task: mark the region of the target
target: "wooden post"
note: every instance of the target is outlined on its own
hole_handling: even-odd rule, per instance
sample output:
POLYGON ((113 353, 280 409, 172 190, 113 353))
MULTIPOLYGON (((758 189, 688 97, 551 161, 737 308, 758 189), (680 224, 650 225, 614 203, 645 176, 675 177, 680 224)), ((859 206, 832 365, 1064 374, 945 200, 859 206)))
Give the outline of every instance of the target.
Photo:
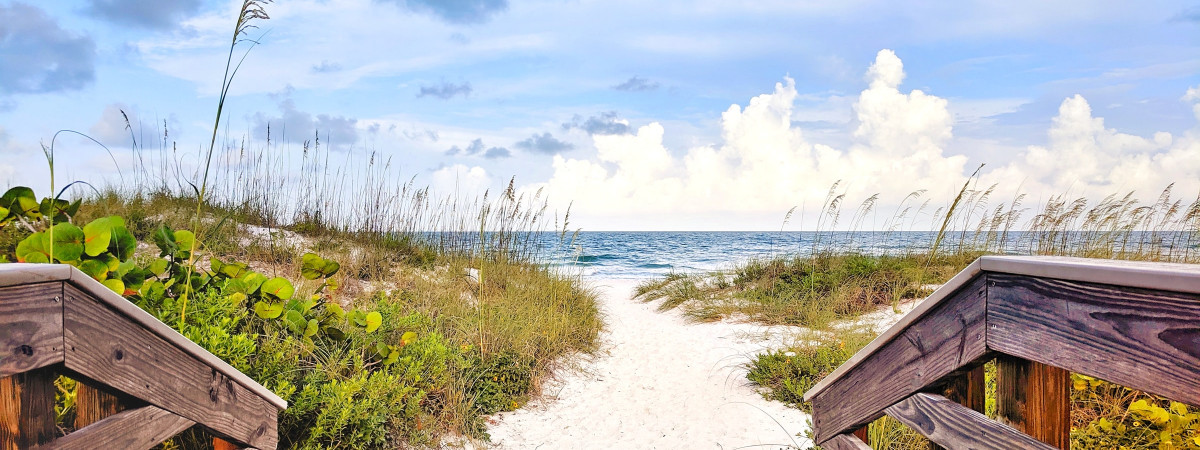
POLYGON ((82 381, 77 381, 75 429, 81 429, 104 418, 125 410, 128 406, 122 397, 107 388, 94 386, 82 381))
POLYGON ((997 358, 997 411, 999 419, 1034 438, 1060 449, 1068 449, 1070 445, 1070 422, 1069 373, 1063 369, 1007 355, 1002 355, 997 358))
POLYGON ((28 448, 53 441, 56 435, 55 413, 54 409, 56 372, 51 366, 6 377, 0 379, 0 450, 12 450, 28 448))
POLYGON ((861 440, 863 443, 870 444, 869 435, 868 433, 870 424, 868 424, 854 431, 853 435, 861 440))
POLYGON ((241 450, 242 447, 219 438, 213 437, 213 444, 214 450, 241 450))
MULTIPOLYGON (((932 391, 948 399, 980 413, 985 413, 985 381, 984 366, 981 365, 972 370, 952 377, 938 388, 932 391)), ((942 446, 929 442, 929 450, 943 450, 942 446)))

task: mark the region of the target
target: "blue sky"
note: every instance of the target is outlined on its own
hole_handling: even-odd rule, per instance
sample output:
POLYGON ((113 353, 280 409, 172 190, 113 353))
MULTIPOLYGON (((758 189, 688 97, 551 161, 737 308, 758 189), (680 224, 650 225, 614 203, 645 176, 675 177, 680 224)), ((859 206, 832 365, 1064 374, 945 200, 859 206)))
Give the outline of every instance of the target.
MULTIPOLYGON (((316 132, 337 151, 358 159, 373 151, 392 158, 400 176, 443 190, 500 189, 513 177, 525 190, 546 189, 556 210, 573 201, 573 222, 587 229, 776 229, 791 206, 811 212, 837 180, 851 202, 880 192, 882 206, 898 204, 906 193, 925 188, 932 203, 945 202, 980 163, 987 163, 982 181, 1029 193, 1034 200, 1057 193, 1098 197, 1132 189, 1151 198, 1170 181, 1185 198, 1200 192, 1200 3, 1165 1, 1008 2, 760 1, 289 0, 265 5, 272 19, 258 23, 261 44, 252 50, 233 84, 225 121, 229 141, 263 142, 268 124, 290 153, 316 132)), ((30 3, 0 0, 0 185, 24 184, 46 189, 40 148, 59 128, 83 131, 108 145, 119 161, 128 161, 130 143, 120 110, 130 116, 142 141, 155 142, 165 121, 170 137, 186 155, 207 144, 229 38, 240 1, 73 0, 30 3)), ((59 170, 64 178, 113 183, 117 174, 107 153, 71 137, 59 145, 59 170)))

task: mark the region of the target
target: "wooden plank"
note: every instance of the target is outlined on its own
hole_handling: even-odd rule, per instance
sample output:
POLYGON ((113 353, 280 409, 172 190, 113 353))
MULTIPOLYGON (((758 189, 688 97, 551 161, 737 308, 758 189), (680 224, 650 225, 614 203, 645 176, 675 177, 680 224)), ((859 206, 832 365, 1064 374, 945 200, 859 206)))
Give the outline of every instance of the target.
POLYGON ((997 414, 1000 421, 1056 448, 1067 450, 1070 446, 1070 414, 1069 373, 1062 369, 1044 364, 1006 355, 999 355, 997 359, 997 414))
MULTIPOLYGON (((980 365, 974 369, 967 372, 949 377, 941 384, 928 392, 936 393, 948 399, 975 411, 983 413, 986 405, 985 394, 985 381, 984 366, 980 365)), ((931 441, 929 446, 930 450, 941 450, 943 447, 931 441)))
POLYGON ((59 450, 118 449, 143 450, 152 448, 192 426, 195 422, 154 406, 145 406, 140 408, 124 411, 108 417, 56 440, 42 448, 59 450))
POLYGON ((986 272, 1000 273, 1092 283, 1196 294, 1200 294, 1200 264, 1190 264, 1053 256, 984 256, 976 260, 981 263, 981 269, 986 272))
POLYGON ((23 449, 54 440, 56 433, 54 402, 56 389, 53 383, 57 375, 54 367, 44 367, 0 379, 0 450, 10 450, 23 449))
POLYGON ((171 343, 241 384, 249 390, 266 399, 280 410, 287 408, 286 402, 272 392, 181 335, 176 331, 74 267, 64 264, 42 264, 10 263, 0 265, 0 287, 23 285, 55 281, 64 281, 89 294, 103 304, 126 316, 161 338, 171 343))
POLYGON ((75 429, 82 429, 96 422, 125 410, 129 407, 129 396, 90 381, 76 380, 75 417, 75 429))
POLYGON ((836 380, 841 379, 844 375, 857 367, 863 361, 869 358, 887 344, 899 338, 901 333, 912 324, 921 320, 944 303, 950 300, 965 286, 974 281, 981 272, 981 261, 978 259, 957 274, 920 303, 891 327, 886 330, 831 373, 805 392, 803 399, 810 402, 836 380))
POLYGON ((869 444, 870 440, 869 435, 869 423, 867 426, 863 426, 853 431, 852 435, 865 443, 869 444))
POLYGON ((825 450, 871 450, 871 447, 865 443, 862 439, 853 434, 840 434, 832 438, 821 444, 821 448, 825 450))
POLYGON ((989 354, 985 341, 985 312, 986 284, 984 278, 980 277, 966 285, 924 316, 896 334, 896 338, 882 347, 875 353, 838 379, 812 399, 814 430, 818 442, 823 442, 837 435, 848 432, 881 416, 885 408, 919 391, 964 367, 973 366, 989 354))
POLYGON ((63 362, 63 308, 62 304, 63 282, 49 282, 0 288, 0 378, 57 363, 63 362))
POLYGON ((213 438, 213 444, 214 450, 240 450, 244 447, 228 442, 220 438, 213 438))
POLYGON ((1200 295, 1157 291, 1098 284, 990 273, 987 345, 1000 352, 1095 377, 1200 407, 1200 295))
POLYGON ((68 284, 66 288, 64 320, 67 368, 193 421, 239 444, 259 448, 274 448, 277 443, 277 410, 272 404, 210 366, 68 284))
POLYGON ((918 393, 886 409, 887 414, 938 444, 951 449, 967 448, 982 450, 994 449, 999 450, 1053 450, 1054 448, 1011 427, 989 419, 984 414, 970 409, 946 398, 934 394, 918 393))

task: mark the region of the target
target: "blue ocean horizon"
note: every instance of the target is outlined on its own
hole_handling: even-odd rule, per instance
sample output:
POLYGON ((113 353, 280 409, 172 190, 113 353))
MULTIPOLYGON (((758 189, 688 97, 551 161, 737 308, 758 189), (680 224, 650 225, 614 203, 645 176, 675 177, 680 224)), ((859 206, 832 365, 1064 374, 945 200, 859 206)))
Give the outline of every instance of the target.
POLYGON ((811 254, 814 250, 854 251, 875 254, 921 251, 927 248, 936 236, 936 232, 877 232, 869 231, 847 232, 773 231, 584 231, 573 236, 547 233, 540 236, 543 250, 540 255, 541 262, 567 274, 603 279, 645 279, 659 277, 673 272, 698 273, 731 269, 750 260, 782 256, 811 254))

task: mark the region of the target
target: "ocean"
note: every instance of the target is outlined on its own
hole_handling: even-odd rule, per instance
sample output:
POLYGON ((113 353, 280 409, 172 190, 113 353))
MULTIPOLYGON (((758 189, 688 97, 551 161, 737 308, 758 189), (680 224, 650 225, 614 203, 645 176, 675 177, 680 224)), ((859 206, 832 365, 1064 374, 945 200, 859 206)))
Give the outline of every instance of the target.
POLYGON ((571 241, 559 243, 559 235, 551 233, 542 236, 544 250, 541 256, 543 262, 568 273, 597 278, 640 279, 654 278, 673 272, 705 272, 730 269, 749 260, 785 255, 811 254, 814 248, 863 251, 872 254, 893 253, 908 250, 919 251, 930 246, 936 232, 821 232, 785 232, 581 232, 571 241))
MULTIPOLYGON (((793 255, 811 255, 815 251, 845 252, 850 251, 872 254, 898 254, 906 252, 924 253, 931 247, 937 233, 932 231, 913 231, 803 232, 797 231, 759 232, 581 232, 572 240, 551 232, 539 233, 540 261, 564 273, 594 278, 643 279, 659 277, 672 272, 696 273, 731 269, 750 260, 793 255)), ((1194 233, 1166 232, 1153 233, 1133 231, 1124 242, 1114 242, 1113 246, 1158 248, 1165 254, 1179 255, 1200 253, 1200 236, 1194 233)), ((1018 231, 1007 234, 1003 254, 1035 254, 1037 245, 1047 245, 1052 249, 1086 246, 1096 237, 1075 232, 1061 233, 1052 238, 1018 231)), ((943 242, 943 250, 951 250, 961 243, 970 248, 981 248, 983 243, 991 240, 990 251, 997 252, 994 234, 952 231, 947 233, 943 242)))

